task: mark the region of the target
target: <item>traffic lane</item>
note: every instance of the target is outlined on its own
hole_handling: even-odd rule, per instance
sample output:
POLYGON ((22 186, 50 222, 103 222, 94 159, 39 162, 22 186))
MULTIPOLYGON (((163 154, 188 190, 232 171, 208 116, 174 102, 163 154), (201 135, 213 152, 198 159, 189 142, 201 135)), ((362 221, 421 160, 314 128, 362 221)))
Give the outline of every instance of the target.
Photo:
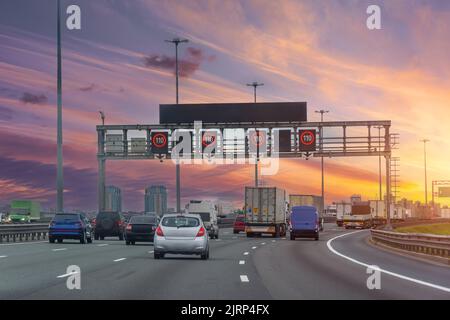
POLYGON ((281 242, 277 250, 269 250, 262 248, 253 257, 253 261, 259 275, 265 286, 275 299, 447 299, 447 295, 439 291, 421 286, 383 274, 381 276, 381 290, 368 290, 367 285, 367 280, 370 275, 366 273, 366 268, 351 262, 333 254, 327 247, 327 240, 347 232, 344 231, 339 230, 320 233, 322 238, 318 241, 302 239, 281 242))
MULTIPOLYGON (((394 253, 376 247, 367 243, 370 236, 370 230, 364 230, 359 232, 351 232, 347 235, 334 240, 331 244, 338 252, 364 263, 371 265, 376 265, 382 269, 415 279, 450 288, 450 268, 446 266, 441 266, 394 253)), ((450 298, 450 293, 447 293, 447 299, 450 298)))
POLYGON ((115 264, 105 264, 100 268, 94 269, 89 266, 82 268, 82 290, 68 290, 63 283, 47 287, 26 297, 32 299, 141 299, 267 299, 271 298, 266 289, 257 282, 253 276, 248 276, 250 282, 242 282, 240 276, 246 274, 248 270, 239 265, 239 260, 246 259, 244 252, 251 251, 251 247, 255 246, 260 239, 248 239, 243 235, 239 235, 235 240, 232 236, 221 241, 211 241, 210 259, 205 261, 195 256, 186 256, 168 255, 166 259, 154 260, 152 255, 136 255, 115 264))
MULTIPOLYGON (((80 267, 82 271, 88 268, 94 270, 103 268, 109 264, 113 263, 115 259, 127 258, 134 256, 151 255, 147 252, 152 250, 153 246, 126 246, 123 241, 103 241, 98 243, 84 245, 73 243, 65 243, 56 245, 52 244, 47 244, 46 249, 35 254, 12 256, 0 260, 0 283, 2 284, 0 288, 0 298, 21 298, 33 292, 42 292, 47 288, 56 285, 64 284, 63 288, 65 288, 65 280, 56 277, 65 274, 68 266, 72 265, 76 265, 80 267), (65 249, 67 250, 53 251, 59 249, 65 249)), ((56 294, 53 298, 58 298, 56 294)))

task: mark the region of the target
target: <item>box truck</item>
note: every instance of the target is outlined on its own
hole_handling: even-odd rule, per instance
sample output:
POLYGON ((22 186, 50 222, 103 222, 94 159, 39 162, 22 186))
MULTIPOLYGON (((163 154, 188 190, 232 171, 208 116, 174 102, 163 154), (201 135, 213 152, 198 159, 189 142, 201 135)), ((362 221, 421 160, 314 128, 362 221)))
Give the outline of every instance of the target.
POLYGON ((217 207, 212 201, 206 200, 190 200, 190 202, 186 205, 186 209, 189 214, 198 214, 201 218, 206 228, 211 239, 219 239, 218 214, 217 207))
POLYGON ((344 215, 352 214, 351 213, 351 209, 352 205, 351 203, 341 202, 340 203, 336 203, 336 223, 339 227, 343 226, 344 215))
POLYGON ((41 207, 39 202, 31 200, 14 200, 11 201, 9 217, 13 223, 26 223, 35 222, 40 220, 41 207))
POLYGON ((274 237, 285 236, 287 228, 286 219, 286 205, 285 198, 286 194, 285 190, 274 187, 245 187, 245 230, 247 237, 258 236, 265 234, 269 234, 274 237))
POLYGON ((351 207, 351 213, 344 215, 344 220, 343 224, 346 229, 353 228, 358 228, 363 229, 372 227, 372 221, 371 208, 369 202, 354 202, 351 207))

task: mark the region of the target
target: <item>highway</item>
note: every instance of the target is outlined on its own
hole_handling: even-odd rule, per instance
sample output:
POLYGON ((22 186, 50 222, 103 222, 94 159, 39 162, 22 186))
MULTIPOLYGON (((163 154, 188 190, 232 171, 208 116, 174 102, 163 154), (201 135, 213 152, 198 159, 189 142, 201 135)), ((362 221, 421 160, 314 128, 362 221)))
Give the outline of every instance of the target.
POLYGON ((65 240, 63 244, 51 244, 44 242, 0 245, 0 299, 225 299, 229 300, 252 299, 450 299, 450 268, 428 263, 382 250, 367 243, 369 231, 347 231, 327 223, 319 241, 304 239, 291 240, 280 238, 246 238, 244 234, 234 235, 231 229, 221 229, 220 240, 211 240, 210 260, 202 261, 198 257, 168 255, 166 259, 153 260, 153 248, 151 244, 142 244, 126 247, 123 241, 115 240, 96 241, 92 244, 81 245, 76 241, 65 240), (366 285, 367 278, 366 267, 359 263, 374 264, 386 271, 381 274, 381 290, 369 290, 366 285), (81 269, 81 290, 69 290, 66 286, 66 268, 70 265, 78 265, 81 269))

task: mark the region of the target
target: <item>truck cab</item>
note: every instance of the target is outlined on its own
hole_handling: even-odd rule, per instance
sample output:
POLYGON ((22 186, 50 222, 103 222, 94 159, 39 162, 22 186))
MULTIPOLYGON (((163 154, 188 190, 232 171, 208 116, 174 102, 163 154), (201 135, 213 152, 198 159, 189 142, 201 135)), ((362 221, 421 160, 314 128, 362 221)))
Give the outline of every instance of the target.
POLYGON ((186 205, 186 209, 187 213, 192 214, 198 214, 201 218, 206 228, 211 239, 218 239, 219 237, 218 217, 218 213, 217 206, 212 202, 208 200, 190 200, 190 202, 186 205))

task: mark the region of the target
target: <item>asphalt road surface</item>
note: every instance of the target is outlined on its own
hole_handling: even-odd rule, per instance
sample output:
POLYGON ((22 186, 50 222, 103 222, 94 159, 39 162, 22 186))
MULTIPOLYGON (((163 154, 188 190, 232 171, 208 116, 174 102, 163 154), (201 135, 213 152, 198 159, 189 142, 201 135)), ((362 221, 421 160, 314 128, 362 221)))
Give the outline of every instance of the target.
POLYGON ((246 238, 244 234, 234 235, 231 229, 221 229, 220 239, 210 241, 210 260, 204 261, 197 256, 184 256, 168 255, 162 260, 153 260, 153 246, 149 243, 126 247, 123 241, 113 239, 82 245, 75 241, 67 240, 60 244, 51 244, 44 242, 0 245, 0 299, 225 299, 229 300, 252 299, 450 299, 450 268, 416 260, 373 247, 366 242, 370 231, 346 231, 331 224, 326 224, 319 241, 304 239, 291 240, 280 238, 246 238), (66 285, 68 265, 78 265, 81 270, 81 290, 69 290, 66 285), (377 265, 381 270, 380 289, 369 290, 367 286, 367 265, 377 265))

